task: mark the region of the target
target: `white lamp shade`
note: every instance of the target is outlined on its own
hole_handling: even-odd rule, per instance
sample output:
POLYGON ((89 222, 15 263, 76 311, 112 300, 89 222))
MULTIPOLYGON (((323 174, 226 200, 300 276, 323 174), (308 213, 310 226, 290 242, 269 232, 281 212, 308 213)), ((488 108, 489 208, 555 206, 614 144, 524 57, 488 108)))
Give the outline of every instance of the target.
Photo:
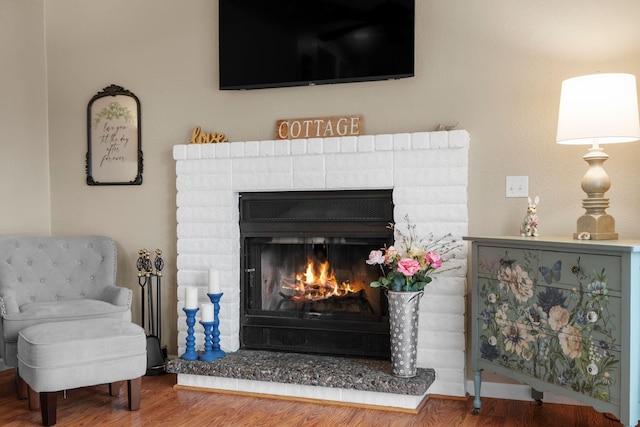
POLYGON ((614 73, 581 76, 565 80, 562 84, 556 142, 560 144, 598 144, 632 142, 640 139, 640 124, 638 112, 638 102, 635 76, 630 74, 614 73))

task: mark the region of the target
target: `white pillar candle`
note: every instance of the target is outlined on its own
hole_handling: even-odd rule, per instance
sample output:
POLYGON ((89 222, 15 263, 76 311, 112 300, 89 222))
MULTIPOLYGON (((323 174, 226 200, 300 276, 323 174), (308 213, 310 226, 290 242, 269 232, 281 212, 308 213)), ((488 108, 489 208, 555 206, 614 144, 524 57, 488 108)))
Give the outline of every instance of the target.
POLYGON ((196 309, 198 306, 198 289, 199 288, 190 286, 185 288, 185 295, 186 293, 185 302, 185 308, 188 309, 196 309))
POLYGON ((220 294, 221 292, 220 277, 219 271, 214 269, 210 269, 209 272, 209 293, 212 294, 220 294))
POLYGON ((202 303, 200 307, 201 307, 201 321, 204 322, 213 322, 214 320, 214 307, 212 303, 202 303))

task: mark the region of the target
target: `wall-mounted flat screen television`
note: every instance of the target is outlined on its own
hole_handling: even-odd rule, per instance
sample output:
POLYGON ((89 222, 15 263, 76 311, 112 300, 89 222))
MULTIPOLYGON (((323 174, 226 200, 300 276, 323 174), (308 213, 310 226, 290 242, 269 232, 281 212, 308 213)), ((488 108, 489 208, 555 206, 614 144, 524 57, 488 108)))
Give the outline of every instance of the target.
POLYGON ((220 89, 252 89, 407 78, 414 76, 414 40, 415 0, 219 0, 219 67, 220 89))

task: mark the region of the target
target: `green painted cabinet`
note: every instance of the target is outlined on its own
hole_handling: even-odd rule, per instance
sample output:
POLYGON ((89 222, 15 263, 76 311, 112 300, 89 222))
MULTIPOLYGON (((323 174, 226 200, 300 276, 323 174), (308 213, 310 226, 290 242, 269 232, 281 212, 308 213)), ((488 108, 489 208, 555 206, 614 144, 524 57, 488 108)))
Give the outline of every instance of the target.
POLYGON ((568 239, 504 237, 467 237, 472 243, 472 288, 471 292, 472 322, 472 354, 475 388, 474 413, 480 413, 481 371, 497 373, 529 385, 535 390, 536 399, 541 399, 544 391, 568 397, 592 406, 598 411, 615 414, 625 426, 636 425, 639 419, 640 391, 640 241, 581 241, 568 239))

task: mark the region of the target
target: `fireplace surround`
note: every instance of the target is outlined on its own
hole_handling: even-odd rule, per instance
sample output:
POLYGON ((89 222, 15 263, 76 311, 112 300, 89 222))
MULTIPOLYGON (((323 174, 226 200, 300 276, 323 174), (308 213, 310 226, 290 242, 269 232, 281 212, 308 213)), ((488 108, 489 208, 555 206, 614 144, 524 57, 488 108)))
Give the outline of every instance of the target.
MULTIPOLYGON (((373 135, 354 137, 251 141, 216 144, 174 145, 173 155, 176 161, 178 266, 177 306, 178 353, 184 352, 186 329, 184 307, 184 287, 199 286, 201 301, 205 302, 208 270, 214 267, 221 272, 223 294, 220 315, 220 343, 223 350, 233 352, 240 348, 240 280, 241 272, 240 259, 239 194, 247 192, 308 191, 386 189, 392 191, 393 217, 397 220, 408 214, 420 236, 432 232, 436 235, 450 233, 458 237, 468 234, 467 191, 469 135, 465 130, 373 135)), ((418 344, 418 366, 436 369, 436 379, 428 392, 442 395, 465 396, 465 332, 464 328, 466 259, 466 249, 454 260, 460 268, 441 275, 429 285, 421 302, 418 344)), ((253 387, 244 382, 228 382, 223 385, 213 379, 178 374, 178 384, 203 388, 220 388, 253 391, 253 387)), ((203 333, 196 325, 196 348, 203 348, 203 333)), ((270 393, 287 395, 287 390, 277 391, 275 383, 268 386, 270 393)), ((358 397, 360 403, 377 400, 375 396, 358 397)), ((319 399, 318 391, 310 391, 308 395, 319 399)), ((380 399, 390 405, 389 395, 380 399)))

